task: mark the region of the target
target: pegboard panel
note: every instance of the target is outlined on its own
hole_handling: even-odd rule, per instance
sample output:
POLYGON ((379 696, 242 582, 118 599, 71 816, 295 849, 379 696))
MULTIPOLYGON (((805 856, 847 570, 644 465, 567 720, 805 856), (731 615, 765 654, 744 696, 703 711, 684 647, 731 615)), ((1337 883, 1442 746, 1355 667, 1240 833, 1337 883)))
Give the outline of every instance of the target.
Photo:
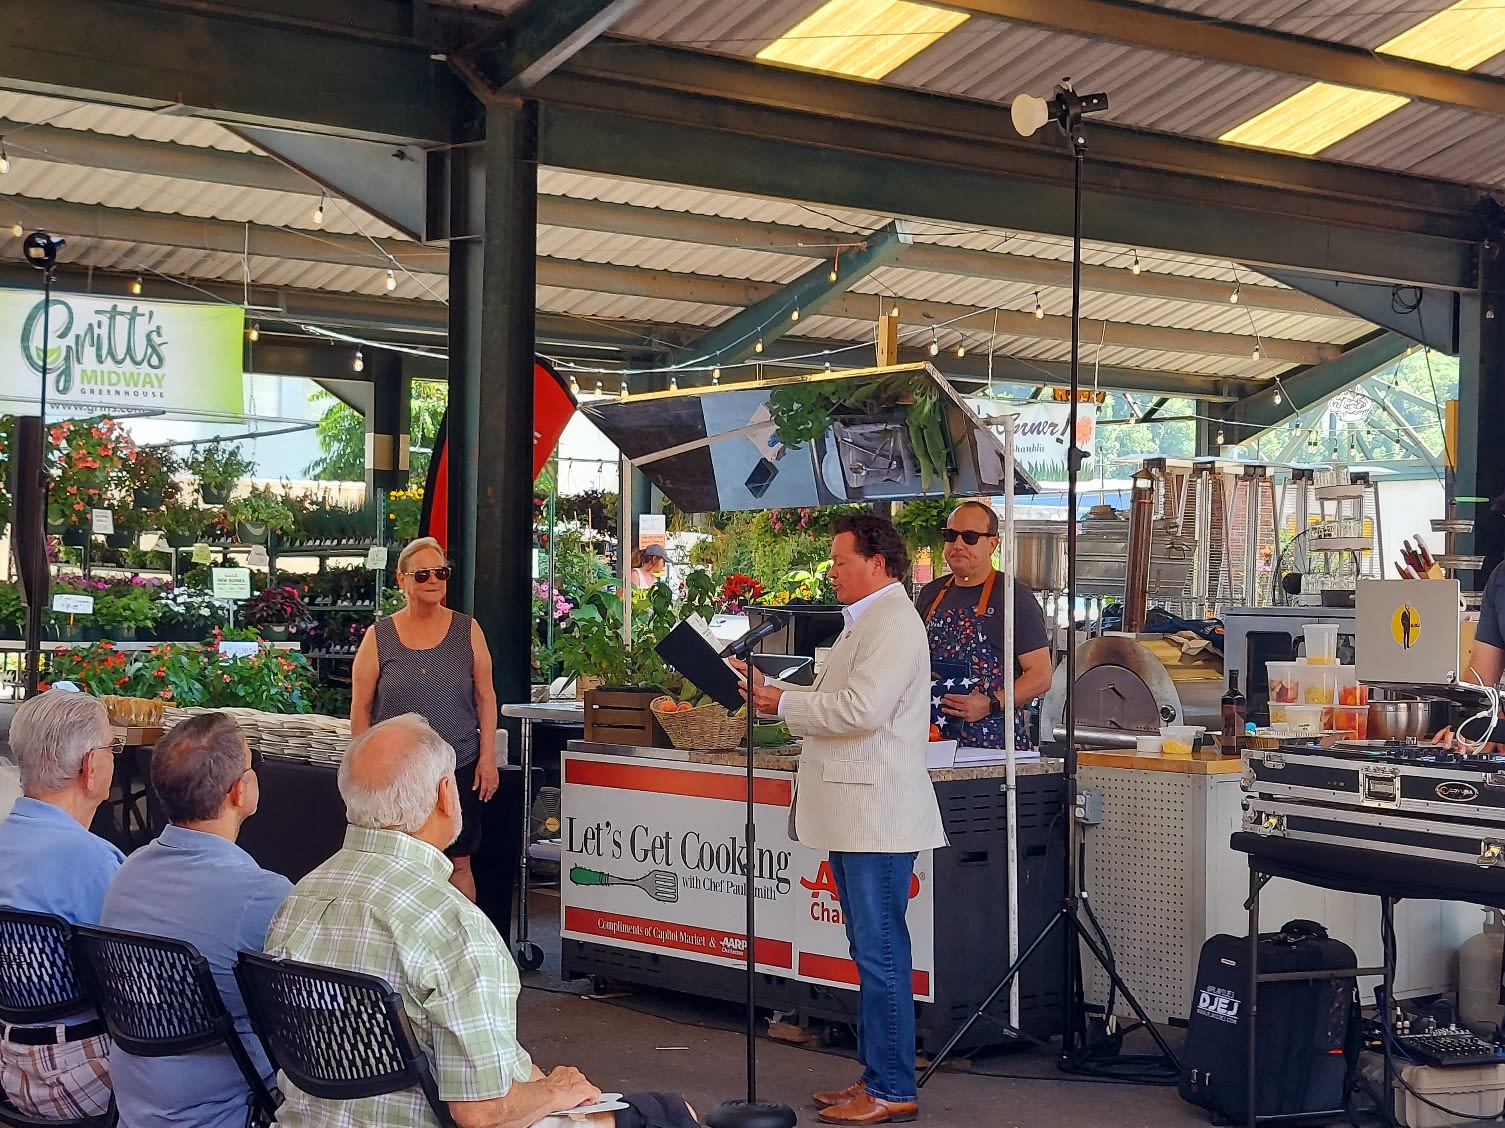
MULTIPOLYGON (((1187 1016, 1189 986, 1202 932, 1202 860, 1188 855, 1202 841, 1205 804, 1196 789, 1206 784, 1194 777, 1168 773, 1082 768, 1079 784, 1105 792, 1105 822, 1087 830, 1086 890, 1111 944, 1119 974, 1154 1021, 1187 1016)), ((1105 1005, 1110 984, 1105 973, 1084 948, 1084 971, 1088 1002, 1105 1005)), ((1119 996, 1114 1009, 1120 1016, 1132 1013, 1119 996)))

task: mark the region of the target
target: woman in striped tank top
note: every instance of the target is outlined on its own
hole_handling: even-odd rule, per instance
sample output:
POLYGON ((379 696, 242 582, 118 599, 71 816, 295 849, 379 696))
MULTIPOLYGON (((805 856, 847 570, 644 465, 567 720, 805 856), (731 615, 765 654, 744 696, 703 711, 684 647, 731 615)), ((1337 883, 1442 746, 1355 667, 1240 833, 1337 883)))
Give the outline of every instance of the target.
POLYGON ((477 895, 470 863, 481 839, 481 805, 492 798, 500 784, 495 752, 497 705, 492 678, 492 661, 484 635, 472 618, 443 606, 450 571, 441 546, 431 537, 410 542, 400 554, 396 574, 407 605, 366 632, 353 664, 351 730, 353 736, 382 721, 410 712, 420 715, 455 749, 464 828, 446 853, 455 867, 450 881, 473 902, 477 895))

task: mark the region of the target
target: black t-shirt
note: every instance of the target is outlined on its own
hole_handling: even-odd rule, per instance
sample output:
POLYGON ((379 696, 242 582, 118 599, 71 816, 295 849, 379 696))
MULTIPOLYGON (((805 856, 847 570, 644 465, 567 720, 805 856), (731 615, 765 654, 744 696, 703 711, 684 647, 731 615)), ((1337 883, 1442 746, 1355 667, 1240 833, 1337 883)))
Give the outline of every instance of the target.
MULTIPOLYGON (((1016 676, 1022 670, 1016 656, 1049 647, 1049 635, 1044 615, 1031 589, 1016 581, 1014 587, 1016 676)), ((999 574, 994 583, 983 625, 984 636, 999 655, 1005 651, 1004 601, 1006 588, 1003 575, 999 574)), ((936 608, 936 613, 956 608, 975 610, 981 595, 982 584, 964 588, 953 582, 936 608)), ((943 576, 925 585, 916 598, 916 606, 922 617, 927 616, 938 592, 947 579, 943 576)))
POLYGON ((1505 597, 1500 589, 1505 586, 1505 565, 1495 567, 1483 591, 1475 640, 1505 650, 1505 597))

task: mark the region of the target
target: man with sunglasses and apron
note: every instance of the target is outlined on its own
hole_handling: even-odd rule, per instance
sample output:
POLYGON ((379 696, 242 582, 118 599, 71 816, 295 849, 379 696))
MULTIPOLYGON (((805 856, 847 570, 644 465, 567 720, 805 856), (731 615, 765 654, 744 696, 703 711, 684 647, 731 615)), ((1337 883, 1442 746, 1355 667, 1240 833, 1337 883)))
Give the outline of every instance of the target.
POLYGON ((941 701, 945 735, 964 747, 1003 748, 1005 743, 1004 692, 1008 676, 1014 679, 1016 710, 1013 719, 1016 750, 1032 748, 1022 707, 1047 691, 1053 678, 1046 619, 1029 588, 1016 582, 1014 596, 1015 659, 1011 669, 1005 653, 1005 583, 992 563, 999 546, 998 514, 983 501, 965 501, 952 512, 943 533, 945 563, 951 573, 924 586, 915 602, 926 623, 932 663, 945 667, 962 667, 975 683, 969 691, 946 694, 941 701))

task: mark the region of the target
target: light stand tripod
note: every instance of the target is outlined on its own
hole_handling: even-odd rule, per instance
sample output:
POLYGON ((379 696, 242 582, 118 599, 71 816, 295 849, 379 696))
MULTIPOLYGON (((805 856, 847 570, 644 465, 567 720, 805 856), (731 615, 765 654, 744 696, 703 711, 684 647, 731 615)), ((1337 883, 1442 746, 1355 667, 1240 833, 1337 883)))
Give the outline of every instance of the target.
POLYGON ((1074 1068, 1086 1045, 1080 944, 1084 943, 1157 1045, 1166 1063, 1166 1073, 1180 1068, 1175 1054, 1117 972, 1108 950, 1109 946, 1082 885, 1083 837, 1074 813, 1077 797, 1077 768, 1075 710, 1078 479, 1083 453, 1077 446, 1079 391, 1083 190, 1083 174, 1086 140, 1082 127, 1082 115, 1107 109, 1107 94, 1078 95, 1067 80, 1048 101, 1026 95, 1017 96, 1011 108, 1012 121, 1020 134, 1029 136, 1053 120, 1069 140, 1073 156, 1073 193, 1072 323, 1069 384, 1067 485, 1067 599, 1070 635, 1065 656, 1064 759, 1068 825, 1067 892, 1057 913, 1014 961, 977 1009, 946 1043, 919 1077, 922 1087, 1018 975, 1024 964, 1059 930, 1065 947, 1060 1062, 1063 1068, 1074 1068), (1084 910, 1091 928, 1080 919, 1084 910))

